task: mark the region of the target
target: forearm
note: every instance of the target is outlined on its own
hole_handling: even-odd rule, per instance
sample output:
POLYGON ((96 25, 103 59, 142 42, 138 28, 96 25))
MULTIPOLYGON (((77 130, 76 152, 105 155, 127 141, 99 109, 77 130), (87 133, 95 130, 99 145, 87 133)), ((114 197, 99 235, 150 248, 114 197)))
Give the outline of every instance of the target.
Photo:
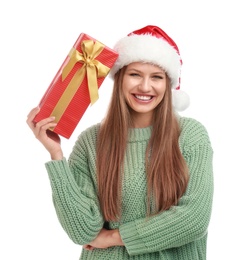
POLYGON ((51 160, 62 160, 64 158, 62 150, 59 151, 50 153, 51 160))
POLYGON ((189 184, 186 192, 177 206, 174 206, 168 210, 151 217, 137 220, 123 224, 119 228, 121 237, 130 255, 140 254, 163 250, 181 246, 201 238, 206 234, 211 214, 213 191, 212 152, 210 145, 204 145, 196 148, 189 160, 190 170, 191 171, 189 184), (195 158, 199 158, 199 155, 204 155, 204 161, 200 165, 195 158))
MULTIPOLYGON (((97 235, 101 229, 103 225, 103 219, 98 207, 97 202, 93 199, 88 196, 86 196, 85 191, 78 186, 69 169, 67 162, 64 160, 60 161, 52 161, 46 164, 48 171, 52 189, 53 199, 57 215, 60 222, 62 226, 74 243, 81 244, 85 244, 94 239, 97 235)), ((83 182, 86 183, 84 179, 83 182)))

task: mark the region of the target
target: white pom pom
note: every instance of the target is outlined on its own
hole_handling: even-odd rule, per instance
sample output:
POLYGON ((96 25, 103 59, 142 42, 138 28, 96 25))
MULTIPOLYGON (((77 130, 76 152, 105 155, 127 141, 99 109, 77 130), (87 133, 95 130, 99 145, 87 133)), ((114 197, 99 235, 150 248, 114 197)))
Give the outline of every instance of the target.
POLYGON ((173 90, 172 93, 172 102, 174 107, 176 111, 182 111, 186 109, 190 104, 190 99, 187 93, 179 89, 180 90, 173 90))

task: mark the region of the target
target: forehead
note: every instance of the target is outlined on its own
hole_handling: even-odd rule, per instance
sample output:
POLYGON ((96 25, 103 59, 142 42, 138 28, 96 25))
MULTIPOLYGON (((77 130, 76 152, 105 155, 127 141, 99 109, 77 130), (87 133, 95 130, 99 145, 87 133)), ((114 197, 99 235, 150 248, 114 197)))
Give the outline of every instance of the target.
POLYGON ((135 70, 151 70, 158 73, 164 73, 165 75, 165 70, 157 65, 155 64, 154 64, 147 62, 132 62, 134 63, 130 63, 127 67, 128 70, 134 69, 135 70))

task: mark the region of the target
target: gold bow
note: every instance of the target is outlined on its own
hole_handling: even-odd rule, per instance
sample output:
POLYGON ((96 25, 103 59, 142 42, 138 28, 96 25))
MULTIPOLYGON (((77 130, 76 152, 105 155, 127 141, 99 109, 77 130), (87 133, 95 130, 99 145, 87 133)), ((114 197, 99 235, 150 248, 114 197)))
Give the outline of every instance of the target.
POLYGON ((81 84, 86 74, 87 74, 87 80, 89 92, 90 96, 91 104, 93 104, 99 99, 98 92, 98 87, 97 78, 104 77, 110 72, 110 68, 106 66, 97 60, 94 59, 102 52, 105 47, 103 44, 97 41, 96 40, 95 44, 93 40, 84 40, 81 44, 82 53, 73 48, 71 50, 69 54, 70 58, 67 64, 63 69, 62 74, 62 82, 71 71, 77 62, 83 63, 83 67, 79 68, 73 77, 50 115, 55 116, 55 122, 59 121, 62 115, 77 91, 81 84))

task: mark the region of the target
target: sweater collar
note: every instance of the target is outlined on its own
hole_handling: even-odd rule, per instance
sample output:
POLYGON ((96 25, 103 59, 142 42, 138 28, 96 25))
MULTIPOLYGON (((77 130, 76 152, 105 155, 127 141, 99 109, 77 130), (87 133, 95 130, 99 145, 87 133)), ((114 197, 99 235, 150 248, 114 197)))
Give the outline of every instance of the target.
POLYGON ((148 126, 150 127, 140 128, 130 128, 129 130, 129 134, 128 141, 131 142, 144 141, 149 140, 151 136, 152 126, 148 126))

